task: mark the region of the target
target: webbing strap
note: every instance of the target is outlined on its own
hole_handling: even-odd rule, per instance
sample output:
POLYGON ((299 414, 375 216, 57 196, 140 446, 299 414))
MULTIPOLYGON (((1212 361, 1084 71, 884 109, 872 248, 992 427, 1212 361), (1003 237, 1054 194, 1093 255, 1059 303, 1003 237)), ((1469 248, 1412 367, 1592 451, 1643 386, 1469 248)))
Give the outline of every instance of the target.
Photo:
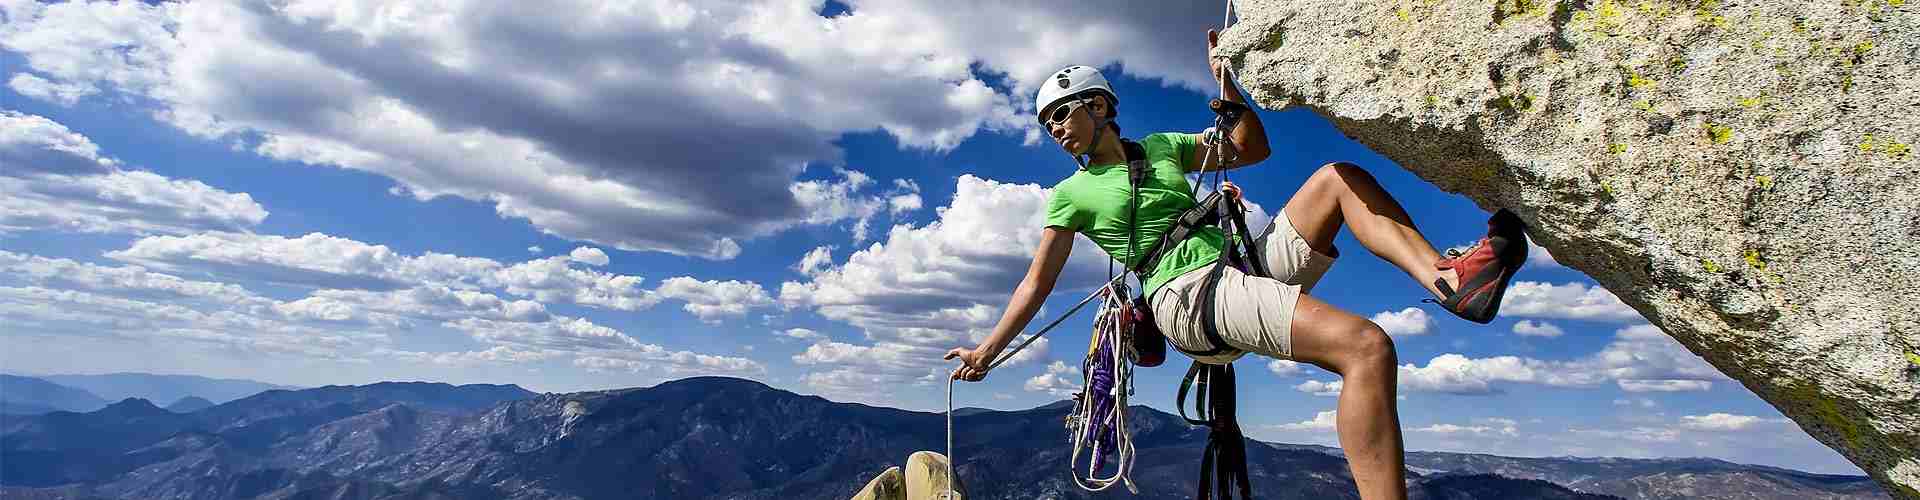
POLYGON ((1196 361, 1192 364, 1179 389, 1176 403, 1182 417, 1194 425, 1206 425, 1209 429, 1208 441, 1203 451, 1200 476, 1195 499, 1210 500, 1216 493, 1221 500, 1233 499, 1235 491, 1241 499, 1252 499, 1250 480, 1247 467, 1245 438, 1237 423, 1235 393, 1237 389, 1232 365, 1212 365, 1196 361), (1195 389, 1195 418, 1187 415, 1185 401, 1190 388, 1195 389))

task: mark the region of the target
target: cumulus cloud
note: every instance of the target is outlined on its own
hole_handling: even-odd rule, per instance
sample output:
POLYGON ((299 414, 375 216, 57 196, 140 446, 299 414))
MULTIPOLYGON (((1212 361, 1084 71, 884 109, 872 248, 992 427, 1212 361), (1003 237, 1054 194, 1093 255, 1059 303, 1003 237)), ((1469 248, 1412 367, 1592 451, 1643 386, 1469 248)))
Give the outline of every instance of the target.
POLYGON ((1410 363, 1402 366, 1399 371, 1399 386, 1405 392, 1435 392, 1459 394, 1488 394, 1496 392, 1495 382, 1541 383, 1552 385, 1573 384, 1555 371, 1553 365, 1548 362, 1512 356, 1501 356, 1477 359, 1450 353, 1432 358, 1426 366, 1417 366, 1410 363))
POLYGON ((1272 430, 1289 431, 1330 431, 1336 428, 1337 411, 1329 410, 1316 413, 1315 418, 1299 422, 1269 426, 1272 430))
POLYGON ((687 277, 675 277, 664 281, 654 293, 664 298, 681 300, 685 302, 684 309, 704 321, 715 322, 722 318, 743 316, 750 308, 773 306, 774 301, 759 284, 733 280, 722 281, 712 280, 705 281, 687 277))
POLYGON ((1569 319, 1622 322, 1634 322, 1643 320, 1639 313, 1626 305, 1610 292, 1597 286, 1591 287, 1581 283, 1568 283, 1557 285, 1542 282, 1516 281, 1509 288, 1501 308, 1501 314, 1512 317, 1552 319, 1569 319))
POLYGON ((1600 351, 1584 357, 1565 361, 1549 361, 1513 356, 1471 358, 1457 354, 1445 354, 1432 358, 1425 367, 1409 363, 1400 368, 1398 376, 1401 390, 1469 394, 1490 394, 1499 392, 1498 383, 1520 383, 1567 387, 1588 387, 1611 381, 1627 392, 1670 391, 1698 391, 1711 389, 1712 382, 1726 379, 1717 370, 1651 325, 1635 325, 1615 331, 1615 340, 1600 351))
POLYGON ((1741 431, 1753 429, 1764 425, 1790 423, 1785 418, 1773 419, 1747 415, 1737 415, 1717 412, 1704 415, 1689 415, 1681 417, 1680 427, 1693 430, 1726 432, 1727 431, 1741 431))
POLYGON ((457 290, 435 285, 423 285, 412 288, 387 291, 347 290, 330 289, 313 291, 308 297, 274 305, 275 310, 289 317, 333 321, 351 321, 398 326, 411 326, 407 319, 446 320, 473 318, 518 322, 546 321, 550 317, 544 304, 529 300, 507 300, 492 294, 470 290, 457 290))
POLYGON ((1054 361, 1046 367, 1046 372, 1035 376, 1027 380, 1024 384, 1024 388, 1028 391, 1045 393, 1057 398, 1064 398, 1069 397, 1079 390, 1080 378, 1076 367, 1069 367, 1066 363, 1059 361, 1054 361))
MULTIPOLYGON (((738 255, 739 241, 797 225, 839 222, 858 213, 824 208, 797 179, 803 165, 840 158, 834 139, 847 132, 882 130, 907 148, 948 149, 984 130, 1037 136, 1025 105, 1036 83, 1065 63, 1122 64, 1127 72, 1200 90, 1212 86, 1200 57, 1147 36, 1179 26, 1197 35, 1212 16, 1190 9, 1170 11, 1150 2, 1121 3, 1100 9, 1008 3, 872 2, 829 20, 808 3, 753 2, 698 6, 672 2, 633 7, 564 4, 502 8, 466 2, 291 2, 280 4, 213 1, 186 3, 22 3, 9 6, 0 46, 22 57, 26 71, 9 79, 16 93, 61 102, 125 95, 152 106, 154 116, 194 135, 240 141, 269 158, 372 172, 392 178, 414 197, 456 196, 491 204, 501 216, 522 219, 548 233, 627 250, 651 250, 722 259, 738 255), (1007 87, 988 86, 975 71, 1002 77, 1007 87), (996 22, 1009 10, 1023 11, 1023 23, 996 22), (726 170, 728 182, 711 182, 715 165, 726 170), (594 23, 579 23, 576 12, 593 12, 594 23), (507 21, 517 29, 492 29, 507 21)), ((913 210, 918 196, 900 193, 875 198, 888 213, 913 210)))
POLYGON ((444 326, 467 333, 475 339, 485 343, 536 349, 571 351, 629 349, 639 347, 642 343, 615 329, 596 324, 584 318, 555 316, 546 322, 538 323, 507 322, 476 318, 464 318, 449 322, 444 326))
POLYGON ((757 282, 702 280, 684 276, 665 279, 656 290, 643 288, 641 277, 609 273, 578 266, 605 266, 609 258, 600 250, 583 246, 564 256, 555 256, 508 264, 489 259, 428 252, 420 255, 404 255, 386 247, 314 232, 297 238, 243 233, 204 233, 185 236, 155 236, 139 239, 125 249, 106 253, 109 258, 176 273, 200 273, 231 278, 324 289, 387 291, 429 285, 459 290, 492 289, 544 303, 564 303, 623 311, 647 310, 664 300, 684 300, 684 309, 706 322, 741 316, 752 309, 774 306, 774 299, 757 282))
POLYGON ((1552 338, 1562 336, 1565 332, 1559 327, 1550 323, 1544 322, 1535 322, 1531 320, 1522 320, 1513 324, 1512 331, 1516 334, 1522 336, 1541 337, 1552 338))
MULTIPOLYGON (((822 376, 809 379, 825 383, 858 382, 878 377, 895 383, 917 380, 931 368, 945 366, 940 358, 949 348, 979 343, 999 318, 1007 298, 1023 276, 1044 225, 1043 207, 1049 191, 1036 185, 1013 185, 961 175, 951 205, 935 210, 939 217, 923 226, 895 225, 884 240, 847 256, 845 263, 817 268, 807 281, 783 283, 778 297, 788 307, 805 307, 827 318, 846 322, 862 329, 874 348, 890 350, 891 355, 827 369, 864 372, 858 376, 822 376)), ((1104 279, 1105 257, 1097 248, 1079 242, 1057 289, 1077 294, 1104 279)), ((1008 363, 1015 364, 1032 359, 1044 359, 1048 343, 1044 337, 1008 363)))
POLYGON ((9 110, 0 110, 0 165, 5 165, 10 173, 30 172, 67 174, 108 172, 119 164, 117 160, 101 155, 99 147, 89 139, 48 118, 9 110))
POLYGON ((826 268, 832 265, 833 260, 832 256, 833 246, 819 246, 805 254, 793 269, 803 275, 812 276, 817 274, 826 268))
POLYGON ((80 336, 146 342, 158 338, 223 353, 367 363, 384 358, 440 365, 540 362, 572 358, 576 366, 592 370, 648 371, 673 376, 708 374, 750 375, 764 373, 764 367, 750 359, 677 351, 642 342, 625 333, 583 318, 550 314, 542 302, 502 298, 489 292, 418 282, 387 290, 319 289, 289 301, 259 295, 238 284, 187 279, 133 265, 111 266, 0 251, 0 320, 10 334, 80 336), (396 349, 395 338, 429 327, 462 332, 482 348, 474 350, 424 351, 396 349))
POLYGON ((607 266, 610 262, 609 258, 601 249, 585 246, 576 248, 570 252, 569 257, 571 261, 593 266, 607 266))
MULTIPOLYGON (((1166 9, 1158 2, 1128 1, 1089 10, 1075 5, 999 1, 956 4, 926 0, 860 2, 849 14, 823 19, 815 3, 760 1, 716 5, 669 2, 617 7, 585 2, 501 7, 487 2, 348 2, 308 0, 269 4, 228 1, 179 3, 91 2, 9 4, 0 46, 22 57, 26 69, 8 81, 19 94, 64 103, 123 95, 151 105, 154 116, 194 135, 246 141, 257 153, 277 159, 366 171, 393 178, 415 197, 458 196, 493 205, 497 212, 560 236, 627 250, 652 250, 723 259, 739 254, 739 241, 800 224, 823 223, 792 189, 803 165, 840 158, 835 139, 848 132, 882 130, 905 147, 946 150, 985 130, 1039 139, 1027 105, 1037 84, 1065 64, 1110 65, 1132 75, 1205 92, 1214 85, 1196 48, 1204 29, 1218 22, 1206 9, 1166 9), (1192 33, 1192 45, 1164 43, 1157 33, 1192 33), (716 165, 727 173, 727 182, 710 182, 716 165), (1006 85, 990 86, 976 73, 993 75, 1006 85), (1010 11, 1021 12, 1022 23, 1003 22, 1010 11)), ((881 200, 889 213, 913 209, 915 197, 897 193, 881 200)))
POLYGON ((297 238, 258 234, 210 232, 183 236, 153 236, 137 240, 125 249, 106 253, 109 258, 176 273, 193 272, 318 288, 367 289, 391 289, 415 282, 446 283, 468 287, 476 285, 471 277, 501 268, 499 263, 488 259, 466 258, 442 254, 405 256, 386 247, 319 233, 310 233, 297 238))
POLYGON ((790 328, 785 330, 778 330, 774 331, 775 335, 784 338, 811 342, 818 341, 827 340, 826 336, 810 329, 802 328, 790 328))
POLYGON ((1477 425, 1462 425, 1446 423, 1434 424, 1406 429, 1410 432, 1449 435, 1499 435, 1511 437, 1518 437, 1517 422, 1507 419, 1494 418, 1477 425))
POLYGON ((0 232, 44 229, 94 233, 175 234, 214 229, 243 229, 261 223, 269 213, 247 194, 226 192, 198 181, 174 179, 145 171, 124 169, 118 161, 101 154, 98 147, 87 138, 54 121, 38 116, 0 109, 0 232))
POLYGON ((544 251, 541 247, 536 245, 537 246, 530 246, 526 249, 529 254, 538 255, 544 251))
POLYGON ((237 284, 188 280, 134 266, 113 267, 4 251, 0 251, 0 267, 7 279, 1 281, 46 286, 58 289, 98 292, 133 298, 150 298, 172 300, 201 300, 252 307, 271 305, 271 301, 257 295, 237 284))
POLYGON ((725 375, 742 376, 765 375, 765 366, 748 358, 701 354, 688 351, 676 351, 652 344, 646 344, 634 349, 606 352, 601 355, 577 357, 572 365, 592 371, 618 371, 637 372, 650 371, 671 377, 683 377, 701 375, 725 375))
POLYGON ((1645 380, 1623 379, 1617 381, 1617 385, 1623 390, 1629 392, 1694 392, 1710 390, 1712 386, 1712 382, 1701 380, 1645 380))
POLYGON ((1297 362, 1289 360, 1276 360, 1269 361, 1267 367, 1271 373, 1283 377, 1288 377, 1303 374, 1304 370, 1301 364, 1297 362))
POLYGON ((1339 395, 1343 385, 1343 381, 1337 381, 1326 382, 1313 380, 1300 383, 1294 387, 1297 391, 1311 394, 1317 396, 1326 396, 1330 397, 1339 395))
POLYGON ((1384 311, 1373 315, 1370 319, 1388 333, 1393 336, 1412 336, 1423 335, 1427 333, 1432 323, 1431 317, 1422 309, 1414 307, 1409 307, 1398 311, 1384 311))

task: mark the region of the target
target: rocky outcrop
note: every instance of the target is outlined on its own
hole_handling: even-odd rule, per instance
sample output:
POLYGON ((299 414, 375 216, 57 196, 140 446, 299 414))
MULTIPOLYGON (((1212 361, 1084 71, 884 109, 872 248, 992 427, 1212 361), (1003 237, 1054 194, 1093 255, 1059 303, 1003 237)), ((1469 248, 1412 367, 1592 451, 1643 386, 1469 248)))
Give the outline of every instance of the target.
POLYGON ((1266 109, 1306 105, 1353 138, 1445 190, 1469 196, 1484 208, 1511 207, 1532 226, 1530 235, 1563 263, 1591 276, 1684 345, 1742 383, 1874 476, 1897 498, 1920 499, 1920 269, 1920 172, 1913 149, 1920 137, 1920 92, 1915 92, 1919 4, 1908 0, 1735 1, 1604 0, 1394 1, 1239 0, 1239 20, 1221 43, 1250 94, 1266 109))

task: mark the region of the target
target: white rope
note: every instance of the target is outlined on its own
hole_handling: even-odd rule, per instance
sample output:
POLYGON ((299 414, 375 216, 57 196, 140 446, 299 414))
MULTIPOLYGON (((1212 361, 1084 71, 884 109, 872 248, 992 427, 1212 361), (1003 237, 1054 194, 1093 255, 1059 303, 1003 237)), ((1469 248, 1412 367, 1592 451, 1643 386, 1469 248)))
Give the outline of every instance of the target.
MULTIPOLYGON (((1135 457, 1135 448, 1126 427, 1126 415, 1132 377, 1132 364, 1126 359, 1121 342, 1121 324, 1115 319, 1126 299, 1115 294, 1115 290, 1110 287, 1105 289, 1104 301, 1095 325, 1096 341, 1106 342, 1114 368, 1112 388, 1113 408, 1107 415, 1094 415, 1094 395, 1084 392, 1069 421, 1074 437, 1074 448, 1069 460, 1069 469, 1077 485, 1087 491, 1102 491, 1116 484, 1124 484, 1134 495, 1140 492, 1129 477, 1135 457), (1087 443, 1088 428, 1096 428, 1101 421, 1109 422, 1115 436, 1114 473, 1107 477, 1094 477, 1093 461, 1101 452, 1097 442, 1087 443), (1090 451, 1087 477, 1083 478, 1077 471, 1078 459, 1084 449, 1090 451)), ((1090 391, 1092 383, 1090 376, 1083 371, 1083 391, 1090 391)))
POLYGON ((957 477, 954 472, 956 458, 953 451, 953 441, 954 427, 952 418, 953 408, 953 398, 955 379, 950 376, 947 391, 946 430, 946 441, 947 477, 948 487, 943 500, 953 500, 957 498, 957 494, 955 484, 957 477))

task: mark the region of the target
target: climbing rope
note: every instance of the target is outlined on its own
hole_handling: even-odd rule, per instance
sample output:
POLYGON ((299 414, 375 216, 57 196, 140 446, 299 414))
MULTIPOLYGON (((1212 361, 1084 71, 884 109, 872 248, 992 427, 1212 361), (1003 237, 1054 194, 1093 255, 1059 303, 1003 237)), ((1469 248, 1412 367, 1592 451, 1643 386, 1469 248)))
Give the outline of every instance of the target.
POLYGON ((1094 334, 1095 345, 1083 365, 1083 388, 1074 412, 1068 416, 1067 427, 1073 436, 1074 448, 1068 464, 1076 484, 1087 491, 1102 491, 1116 484, 1124 484, 1131 493, 1140 493, 1129 477, 1136 453, 1130 434, 1127 430, 1126 411, 1131 390, 1133 364, 1126 356, 1123 338, 1130 326, 1123 305, 1127 303, 1125 289, 1109 288, 1104 296, 1103 305, 1096 319, 1094 334), (1098 477, 1105 456, 1110 453, 1114 456, 1114 472, 1106 477, 1098 477), (1088 454, 1086 477, 1082 477, 1078 469, 1083 449, 1088 454))
MULTIPOLYGON (((1110 280, 1097 288, 1074 306, 1034 333, 1027 336, 1025 340, 1003 354, 989 364, 988 372, 1011 359, 1033 342, 1047 333, 1095 299, 1112 290, 1117 280, 1110 280)), ((954 454, 953 441, 954 426, 953 421, 953 396, 956 380, 950 377, 947 389, 947 396, 945 416, 946 422, 946 450, 948 481, 949 485, 945 499, 952 500, 957 494, 953 486, 957 479, 953 469, 958 460, 954 454)), ((1128 464, 1132 463, 1129 456, 1128 464)))

